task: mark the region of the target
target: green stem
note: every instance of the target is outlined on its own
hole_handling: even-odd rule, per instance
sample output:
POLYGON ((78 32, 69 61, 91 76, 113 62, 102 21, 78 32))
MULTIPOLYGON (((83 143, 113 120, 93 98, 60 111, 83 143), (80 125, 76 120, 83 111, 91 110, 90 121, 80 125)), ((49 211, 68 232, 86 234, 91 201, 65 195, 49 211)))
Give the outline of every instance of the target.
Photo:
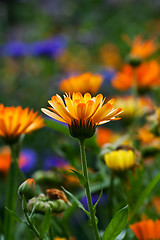
POLYGON ((39 240, 43 240, 40 236, 40 234, 32 222, 28 214, 27 208, 26 205, 26 201, 23 196, 22 201, 22 208, 25 216, 27 220, 28 224, 30 227, 30 228, 34 233, 39 240))
MULTIPOLYGON (((7 178, 7 184, 6 201, 5 206, 12 211, 14 211, 16 210, 17 194, 18 178, 17 163, 19 155, 19 151, 17 151, 16 144, 10 146, 11 150, 12 161, 10 167, 7 178)), ((13 235, 14 219, 6 209, 5 214, 5 223, 4 232, 5 240, 9 240, 13 239, 13 235)))
POLYGON ((89 182, 88 172, 87 168, 87 164, 85 152, 85 141, 84 139, 80 139, 79 141, 80 145, 81 157, 82 166, 83 176, 86 178, 87 182, 86 186, 85 187, 86 194, 87 198, 88 206, 90 214, 90 218, 91 222, 94 235, 94 236, 96 240, 100 240, 100 238, 97 226, 95 214, 93 207, 91 196, 91 194, 89 182))
POLYGON ((113 216, 113 198, 114 184, 114 174, 113 170, 110 177, 110 181, 109 196, 109 219, 111 220, 113 216))

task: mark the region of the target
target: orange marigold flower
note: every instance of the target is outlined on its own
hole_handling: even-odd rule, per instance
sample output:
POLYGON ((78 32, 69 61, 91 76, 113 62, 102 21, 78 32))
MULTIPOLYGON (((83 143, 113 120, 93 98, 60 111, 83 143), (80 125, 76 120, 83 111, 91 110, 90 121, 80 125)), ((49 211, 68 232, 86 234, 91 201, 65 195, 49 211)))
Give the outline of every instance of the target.
POLYGON ((142 63, 139 67, 138 66, 136 70, 129 65, 125 65, 122 70, 122 71, 117 74, 113 79, 112 82, 112 86, 117 89, 123 91, 130 89, 132 87, 135 77, 137 86, 140 89, 145 89, 150 88, 156 86, 160 86, 160 68, 158 62, 154 60, 151 60, 153 61, 142 63))
POLYGON ((107 122, 120 119, 121 118, 114 118, 122 112, 120 108, 113 108, 114 100, 115 99, 111 99, 111 100, 104 104, 105 100, 102 94, 98 94, 97 96, 92 98, 90 94, 86 93, 83 98, 82 93, 78 92, 79 93, 73 93, 72 96, 68 95, 64 95, 64 102, 58 94, 52 97, 49 103, 52 107, 49 107, 50 110, 42 108, 42 111, 47 115, 61 122, 67 123, 69 127, 70 134, 74 137, 80 139, 90 138, 94 135, 96 127, 107 122))
POLYGON ((96 131, 97 135, 97 142, 100 147, 101 147, 105 144, 107 143, 111 143, 113 142, 113 138, 114 134, 113 131, 107 128, 103 128, 99 127, 101 128, 97 128, 97 133, 96 131))
POLYGON ((44 126, 43 118, 41 116, 37 116, 39 112, 33 112, 33 110, 28 111, 30 110, 28 108, 22 109, 21 105, 17 107, 12 106, 10 107, 6 107, 5 108, 3 104, 0 104, 0 135, 5 141, 5 142, 10 144, 16 142, 22 134, 27 134, 44 126))
POLYGON ((153 54, 156 50, 157 52, 158 47, 156 43, 155 44, 155 39, 153 38, 151 38, 147 40, 143 40, 142 37, 143 36, 138 35, 140 36, 135 37, 132 43, 132 46, 130 54, 132 57, 139 58, 146 58, 153 54))
POLYGON ((143 220, 139 222, 135 223, 134 224, 129 226, 136 236, 138 240, 156 240, 160 239, 160 220, 156 220, 155 223, 153 220, 149 219, 150 220, 143 220))
POLYGON ((67 79, 62 80, 60 84, 60 89, 62 92, 66 92, 71 94, 74 92, 80 92, 83 94, 87 93, 88 92, 94 95, 95 94, 97 93, 103 81, 103 77, 99 74, 93 74, 89 72, 88 73, 80 74, 82 75, 74 76, 70 77, 67 79))
POLYGON ((2 147, 4 148, 0 149, 0 173, 5 174, 3 175, 7 175, 11 162, 11 158, 10 149, 9 147, 2 147))
POLYGON ((155 136, 149 129, 147 125, 145 126, 144 127, 139 129, 138 131, 137 138, 141 141, 142 145, 146 145, 154 147, 158 149, 160 149, 160 137, 155 136))

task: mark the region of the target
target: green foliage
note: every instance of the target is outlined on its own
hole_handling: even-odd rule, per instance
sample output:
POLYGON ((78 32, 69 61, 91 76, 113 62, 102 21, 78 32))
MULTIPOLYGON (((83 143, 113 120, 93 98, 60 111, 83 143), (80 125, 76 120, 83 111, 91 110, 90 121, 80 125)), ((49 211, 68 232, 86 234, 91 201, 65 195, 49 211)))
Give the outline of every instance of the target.
POLYGON ((133 210, 129 219, 129 221, 131 221, 135 214, 136 214, 143 203, 153 189, 160 180, 160 174, 158 174, 147 186, 145 189, 140 195, 137 201, 133 210))
POLYGON ((106 229, 102 237, 102 240, 115 240, 115 239, 122 231, 125 227, 127 223, 128 213, 128 206, 125 206, 125 207, 118 211, 113 218, 106 229))

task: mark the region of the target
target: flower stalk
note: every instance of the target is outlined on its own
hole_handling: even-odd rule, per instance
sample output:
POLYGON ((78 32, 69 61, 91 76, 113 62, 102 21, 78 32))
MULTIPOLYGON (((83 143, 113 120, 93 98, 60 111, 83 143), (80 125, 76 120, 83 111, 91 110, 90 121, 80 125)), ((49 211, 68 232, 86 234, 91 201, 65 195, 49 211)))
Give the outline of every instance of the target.
MULTIPOLYGON (((7 179, 7 186, 6 201, 5 206, 10 210, 14 212, 16 209, 17 193, 18 179, 18 166, 17 168, 18 163, 19 153, 19 149, 17 146, 17 144, 12 144, 11 146, 10 144, 12 160, 9 171, 7 179)), ((5 240, 11 240, 12 238, 14 223, 14 219, 6 209, 5 214, 5 227, 4 232, 5 240)))
POLYGON ((100 240, 100 238, 97 225, 96 220, 95 212, 93 208, 93 203, 92 203, 90 187, 89 179, 88 175, 87 164, 85 152, 85 141, 84 139, 80 139, 79 141, 80 145, 81 158, 82 168, 83 175, 86 179, 87 180, 87 184, 84 186, 85 188, 87 198, 88 206, 90 214, 90 219, 94 235, 94 236, 96 240, 100 240))

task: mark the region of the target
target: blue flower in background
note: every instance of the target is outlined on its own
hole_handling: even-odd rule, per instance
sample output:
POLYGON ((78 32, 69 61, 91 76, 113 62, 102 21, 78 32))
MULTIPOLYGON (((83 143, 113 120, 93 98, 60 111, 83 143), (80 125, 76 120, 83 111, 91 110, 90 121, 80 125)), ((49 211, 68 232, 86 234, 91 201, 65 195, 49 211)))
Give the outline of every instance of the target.
POLYGON ((49 170, 53 168, 63 167, 67 165, 69 165, 69 163, 64 159, 60 157, 47 156, 44 161, 44 170, 49 170))
POLYGON ((105 85, 109 83, 110 83, 110 82, 115 75, 116 74, 116 70, 111 68, 105 68, 107 69, 103 69, 99 72, 104 78, 103 84, 105 85))
POLYGON ((62 54, 66 47, 67 43, 66 38, 61 36, 57 36, 55 37, 50 39, 46 39, 46 40, 33 43, 32 43, 30 47, 31 55, 36 56, 44 56, 53 57, 55 58, 62 54))
POLYGON ((3 56, 17 57, 34 56, 44 56, 51 57, 55 58, 59 56, 63 53, 66 48, 67 44, 67 40, 66 37, 62 36, 58 35, 60 36, 56 36, 53 38, 48 39, 41 41, 39 41, 31 43, 26 43, 15 41, 11 41, 4 45, 0 47, 0 55, 3 56))
MULTIPOLYGON (((108 199, 108 195, 104 193, 103 193, 99 201, 98 205, 101 204, 107 204, 108 199)), ((90 196, 92 197, 92 201, 93 205, 96 203, 99 197, 100 193, 94 193, 90 196)), ((81 202, 85 208, 86 209, 88 210, 87 197, 85 196, 81 198, 81 202)))
POLYGON ((4 56, 19 57, 25 56, 29 54, 29 49, 28 45, 22 42, 18 42, 12 41, 14 42, 10 42, 5 45, 1 47, 0 48, 0 55, 4 56))
POLYGON ((25 148, 27 149, 22 149, 21 153, 20 154, 19 163, 20 169, 23 171, 21 172, 27 173, 32 172, 35 168, 37 161, 37 155, 35 151, 31 149, 25 148))

